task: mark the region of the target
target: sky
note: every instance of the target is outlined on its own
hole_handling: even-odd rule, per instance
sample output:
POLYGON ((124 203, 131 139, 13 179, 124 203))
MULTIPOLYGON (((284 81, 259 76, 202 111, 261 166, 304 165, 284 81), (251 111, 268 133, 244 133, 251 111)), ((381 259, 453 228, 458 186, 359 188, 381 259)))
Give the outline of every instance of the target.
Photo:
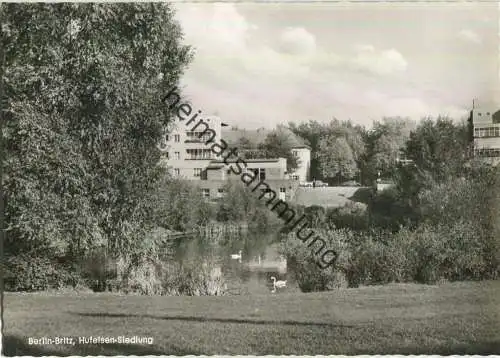
POLYGON ((368 126, 386 116, 402 116, 418 120, 425 116, 445 115, 458 119, 468 114, 474 97, 484 103, 499 99, 499 5, 495 3, 336 3, 321 2, 315 3, 227 3, 175 3, 176 17, 184 31, 184 43, 193 46, 194 59, 181 79, 181 88, 194 107, 209 115, 219 115, 226 124, 251 129, 314 120, 324 123, 334 118, 368 126))

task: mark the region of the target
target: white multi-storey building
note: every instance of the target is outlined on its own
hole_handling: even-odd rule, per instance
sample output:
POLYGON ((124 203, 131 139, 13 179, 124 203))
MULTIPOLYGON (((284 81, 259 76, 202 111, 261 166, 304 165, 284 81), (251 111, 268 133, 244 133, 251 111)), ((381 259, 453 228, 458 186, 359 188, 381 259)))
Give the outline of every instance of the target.
POLYGON ((211 132, 206 131, 207 127, 216 133, 212 143, 220 143, 222 128, 225 125, 218 116, 204 116, 202 119, 206 125, 201 124, 197 121, 193 121, 190 125, 186 125, 186 121, 182 122, 177 120, 173 129, 165 137, 160 145, 160 149, 163 153, 163 160, 166 162, 171 173, 175 176, 186 179, 197 180, 203 179, 203 175, 211 160, 218 159, 211 149, 211 144, 205 144, 213 135, 211 132), (202 137, 199 136, 204 133, 202 137))
POLYGON ((490 162, 494 164, 500 163, 500 106, 493 103, 481 103, 474 101, 471 113, 471 119, 473 131, 474 151, 475 155, 486 159, 490 162))

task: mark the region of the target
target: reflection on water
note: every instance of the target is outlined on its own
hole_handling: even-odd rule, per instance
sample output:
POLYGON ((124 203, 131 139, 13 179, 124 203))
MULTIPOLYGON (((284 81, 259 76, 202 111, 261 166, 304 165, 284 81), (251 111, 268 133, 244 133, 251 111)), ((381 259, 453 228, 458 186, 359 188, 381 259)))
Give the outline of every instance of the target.
POLYGON ((284 257, 279 254, 279 238, 278 229, 268 233, 250 231, 238 234, 227 234, 216 242, 206 237, 184 237, 176 240, 171 248, 174 253, 174 259, 181 263, 188 262, 198 262, 202 264, 209 262, 213 268, 212 275, 221 275, 228 286, 226 291, 230 294, 245 294, 270 293, 274 288, 270 277, 274 277, 278 280, 287 280, 287 288, 278 288, 276 292, 288 292, 298 290, 291 280, 290 270, 284 257))

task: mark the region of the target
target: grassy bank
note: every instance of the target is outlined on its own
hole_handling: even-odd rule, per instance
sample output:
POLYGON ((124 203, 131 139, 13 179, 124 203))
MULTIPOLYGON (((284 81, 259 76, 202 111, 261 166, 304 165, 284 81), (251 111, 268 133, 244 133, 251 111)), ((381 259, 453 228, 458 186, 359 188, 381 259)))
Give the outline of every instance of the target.
POLYGON ((437 286, 402 284, 305 294, 288 294, 217 297, 165 297, 123 296, 107 294, 67 295, 6 293, 4 307, 4 353, 8 355, 73 355, 162 354, 182 355, 195 354, 247 354, 252 355, 275 354, 440 354, 500 354, 500 281, 446 284, 437 286), (154 339, 153 345, 109 345, 35 346, 27 344, 27 337, 84 336, 99 336, 116 337, 123 336, 148 336, 154 339))

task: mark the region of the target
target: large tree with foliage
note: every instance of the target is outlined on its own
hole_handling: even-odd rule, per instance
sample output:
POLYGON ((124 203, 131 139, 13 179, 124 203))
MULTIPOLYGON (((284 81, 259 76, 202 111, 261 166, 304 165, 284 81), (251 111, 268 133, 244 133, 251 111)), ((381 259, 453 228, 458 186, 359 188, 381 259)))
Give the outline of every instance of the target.
POLYGON ((154 208, 151 204, 160 179, 166 174, 158 164, 161 154, 156 147, 172 115, 160 99, 175 84, 191 57, 190 49, 181 43, 182 35, 170 6, 165 4, 40 4, 1 4, 2 47, 5 52, 3 84, 5 88, 5 174, 3 183, 6 195, 7 250, 14 254, 28 251, 31 256, 69 252, 76 255, 103 242, 111 252, 119 253, 134 250, 146 230, 155 224, 154 208))
POLYGON ((463 175, 465 164, 469 159, 470 149, 471 143, 468 136, 468 129, 467 124, 463 123, 456 124, 450 119, 441 117, 436 120, 427 119, 421 122, 415 131, 412 132, 407 143, 405 151, 408 158, 412 159, 419 170, 427 172, 431 174, 434 180, 439 181, 447 180, 450 176, 454 177, 463 175))
POLYGON ((284 130, 278 127, 277 129, 269 133, 266 137, 263 143, 260 144, 259 147, 265 157, 270 158, 285 158, 287 161, 287 171, 292 172, 298 167, 299 163, 298 158, 293 155, 292 150, 292 142, 290 136, 293 134, 288 133, 284 130))
POLYGON ((411 130, 415 129, 416 123, 406 118, 398 117, 386 117, 380 122, 375 122, 372 129, 366 132, 364 136, 364 140, 366 144, 366 151, 362 158, 361 170, 366 182, 370 182, 376 179, 379 171, 383 177, 391 177, 393 169, 398 166, 398 159, 410 135, 411 130))
MULTIPOLYGON (((360 166, 360 162, 365 151, 365 144, 363 138, 364 129, 360 126, 355 125, 350 121, 340 121, 333 118, 330 122, 323 124, 313 120, 297 125, 291 122, 289 125, 290 130, 297 135, 307 140, 310 144, 312 153, 311 162, 311 176, 315 178, 328 178, 330 174, 326 176, 324 171, 325 165, 320 162, 320 158, 325 158, 331 154, 327 154, 328 148, 324 146, 325 142, 325 138, 330 137, 332 141, 335 138, 343 138, 349 147, 349 151, 356 165, 356 169, 360 166), (320 149, 320 142, 323 145, 320 149)), ((339 153, 334 148, 332 155, 338 155, 339 153)))
POLYGON ((351 179, 357 174, 357 166, 353 152, 345 137, 336 137, 331 135, 320 140, 317 155, 320 171, 323 178, 335 178, 339 182, 343 180, 351 179))

